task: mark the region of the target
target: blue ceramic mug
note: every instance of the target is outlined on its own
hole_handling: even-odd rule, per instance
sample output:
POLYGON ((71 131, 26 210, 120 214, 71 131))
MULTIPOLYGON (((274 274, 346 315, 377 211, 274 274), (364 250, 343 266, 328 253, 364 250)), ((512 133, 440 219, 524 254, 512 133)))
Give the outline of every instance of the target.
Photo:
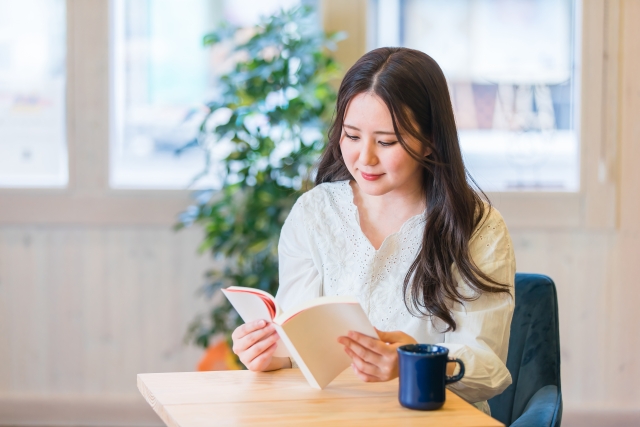
POLYGON ((458 381, 463 378, 465 371, 463 362, 459 359, 448 359, 449 350, 445 347, 428 344, 411 344, 402 346, 397 349, 399 357, 399 400, 401 405, 410 409, 425 410, 433 410, 441 408, 445 401, 445 385, 458 381), (449 361, 458 363, 460 367, 459 374, 450 377, 446 375, 446 366, 449 361))

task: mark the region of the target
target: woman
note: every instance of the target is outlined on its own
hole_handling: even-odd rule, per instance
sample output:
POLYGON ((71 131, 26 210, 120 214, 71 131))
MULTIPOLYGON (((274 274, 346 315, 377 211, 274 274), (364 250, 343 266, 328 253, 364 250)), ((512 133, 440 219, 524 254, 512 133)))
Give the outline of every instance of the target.
MULTIPOLYGON (((319 295, 355 295, 379 333, 379 340, 355 333, 339 339, 352 359, 354 372, 364 381, 386 381, 398 376, 397 346, 413 342, 434 343, 450 348, 450 356, 462 359, 467 367, 464 379, 448 387, 488 413, 486 400, 502 392, 512 381, 505 365, 514 304, 513 289, 515 261, 509 234, 501 216, 470 187, 460 151, 454 117, 444 74, 434 60, 422 52, 403 48, 380 48, 365 54, 347 73, 339 89, 335 120, 329 132, 329 142, 319 164, 315 187, 298 199, 285 223, 279 240, 280 284, 276 299, 284 310, 319 295)), ((250 370, 262 371, 291 367, 290 359, 272 357, 278 337, 272 326, 261 321, 240 326, 233 334, 233 350, 250 370)))

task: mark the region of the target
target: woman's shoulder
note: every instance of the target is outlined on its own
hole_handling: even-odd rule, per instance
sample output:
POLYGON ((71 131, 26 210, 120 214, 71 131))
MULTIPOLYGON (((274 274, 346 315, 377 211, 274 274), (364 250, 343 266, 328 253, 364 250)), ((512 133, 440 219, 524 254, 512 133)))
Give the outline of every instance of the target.
POLYGON ((329 182, 320 184, 307 191, 300 196, 296 202, 294 208, 301 209, 305 211, 318 212, 322 207, 332 205, 340 205, 345 203, 345 201, 349 201, 349 195, 351 191, 348 180, 343 181, 329 182))
POLYGON ((285 225, 290 228, 296 228, 301 227, 308 230, 324 230, 338 226, 343 223, 346 213, 350 212, 350 205, 354 206, 352 202, 351 190, 348 180, 328 183, 320 184, 302 194, 295 203, 285 221, 285 225))
POLYGON ((483 214, 476 227, 472 236, 469 244, 471 252, 476 254, 483 253, 496 255, 495 252, 512 252, 512 243, 508 229, 504 219, 499 211, 492 205, 483 200, 483 214))
POLYGON ((488 230, 506 229, 506 224, 501 214, 496 207, 489 203, 483 200, 482 203, 483 210, 482 215, 478 224, 475 231, 477 232, 485 227, 488 230))

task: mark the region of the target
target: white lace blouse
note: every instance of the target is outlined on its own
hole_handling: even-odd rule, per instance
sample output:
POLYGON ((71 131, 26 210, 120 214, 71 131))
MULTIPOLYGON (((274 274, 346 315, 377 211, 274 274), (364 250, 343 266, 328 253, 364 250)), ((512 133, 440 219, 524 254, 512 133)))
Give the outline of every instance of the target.
MULTIPOLYGON (((466 373, 462 380, 449 386, 455 392, 469 402, 482 402, 478 406, 486 411, 488 407, 484 401, 502 392, 512 381, 506 365, 510 328, 515 299, 504 293, 496 294, 483 293, 473 301, 453 305, 452 313, 458 328, 453 332, 442 332, 445 328, 442 321, 428 317, 415 317, 407 310, 402 290, 404 278, 419 249, 425 221, 424 215, 417 215, 406 221, 399 231, 387 237, 376 251, 360 228, 358 211, 353 202, 353 193, 348 181, 320 184, 301 196, 295 204, 282 229, 279 244, 279 268, 280 284, 276 299, 284 311, 301 302, 323 295, 349 295, 357 298, 375 327, 385 331, 401 330, 422 343, 440 344, 450 349, 449 356, 459 358, 465 363, 466 373)), ((512 243, 506 226, 498 210, 488 210, 488 214, 474 233, 470 242, 470 253, 477 266, 497 281, 510 284, 513 296, 515 261, 512 243)), ((457 273, 456 265, 452 265, 455 274, 458 278, 458 287, 463 295, 473 296, 473 292, 457 273)))

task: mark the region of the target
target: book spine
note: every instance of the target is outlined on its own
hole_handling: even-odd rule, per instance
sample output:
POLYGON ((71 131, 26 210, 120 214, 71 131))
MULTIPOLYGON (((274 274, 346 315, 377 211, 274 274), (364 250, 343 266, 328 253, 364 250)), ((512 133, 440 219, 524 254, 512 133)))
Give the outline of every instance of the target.
POLYGON ((312 388, 318 389, 322 389, 306 365, 291 341, 290 340, 281 325, 274 323, 273 324, 280 338, 287 348, 291 356, 295 361, 306 379, 312 388))

